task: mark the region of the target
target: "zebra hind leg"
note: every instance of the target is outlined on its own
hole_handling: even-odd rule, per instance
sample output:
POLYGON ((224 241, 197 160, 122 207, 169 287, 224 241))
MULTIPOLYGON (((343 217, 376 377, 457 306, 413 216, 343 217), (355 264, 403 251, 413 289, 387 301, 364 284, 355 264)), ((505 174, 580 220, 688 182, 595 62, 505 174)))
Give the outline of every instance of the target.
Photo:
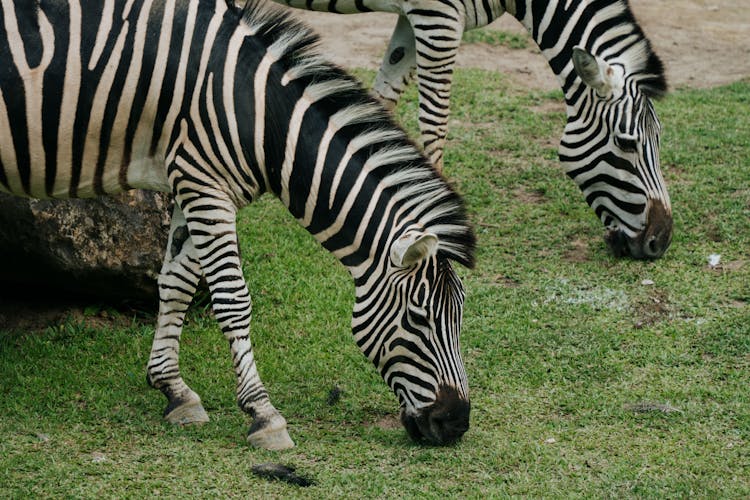
POLYGON ((179 364, 179 345, 184 318, 201 276, 201 270, 195 248, 189 236, 184 216, 176 204, 173 211, 168 245, 163 265, 158 279, 159 293, 159 311, 156 330, 147 369, 147 381, 151 387, 159 389, 168 399, 168 404, 164 412, 164 419, 173 424, 188 424, 208 422, 209 418, 201 403, 200 397, 188 387, 180 375, 179 364))
POLYGON ((374 83, 373 90, 375 95, 390 112, 394 108, 403 92, 410 81, 416 67, 415 44, 414 33, 407 18, 403 16, 399 16, 398 20, 374 83))
POLYGON ((252 307, 251 298, 242 273, 236 230, 236 210, 233 204, 225 200, 211 199, 205 194, 196 201, 196 208, 191 212, 189 202, 183 206, 191 237, 210 291, 214 314, 229 344, 237 381, 237 401, 240 408, 254 419, 247 436, 249 444, 271 450, 279 450, 293 447, 294 443, 287 432, 287 422, 271 403, 267 392, 258 374, 249 334, 252 307))

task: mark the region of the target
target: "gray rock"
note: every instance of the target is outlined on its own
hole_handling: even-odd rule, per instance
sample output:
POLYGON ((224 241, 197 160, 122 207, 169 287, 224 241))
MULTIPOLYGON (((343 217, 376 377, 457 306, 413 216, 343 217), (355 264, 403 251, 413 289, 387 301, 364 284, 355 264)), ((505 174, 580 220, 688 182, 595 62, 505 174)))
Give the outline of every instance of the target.
POLYGON ((0 194, 0 292, 13 295, 18 291, 47 295, 72 294, 87 296, 107 303, 130 302, 155 302, 158 298, 156 281, 166 247, 171 211, 171 197, 166 194, 135 190, 115 196, 81 200, 34 200, 0 194))

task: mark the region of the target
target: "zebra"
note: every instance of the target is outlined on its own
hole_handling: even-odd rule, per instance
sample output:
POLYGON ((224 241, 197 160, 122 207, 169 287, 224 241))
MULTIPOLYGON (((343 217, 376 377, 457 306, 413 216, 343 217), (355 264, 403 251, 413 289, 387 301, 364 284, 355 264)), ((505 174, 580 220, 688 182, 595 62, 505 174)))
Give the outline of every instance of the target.
POLYGON ((414 440, 441 445, 457 441, 468 430, 470 405, 466 373, 460 353, 459 340, 465 290, 451 263, 473 267, 475 236, 460 198, 380 105, 355 80, 323 58, 316 34, 275 7, 251 2, 242 10, 223 0, 1 0, 0 61, 0 191, 35 198, 93 197, 138 188, 172 192, 175 201, 165 258, 158 278, 159 306, 156 330, 147 366, 147 382, 167 396, 166 421, 183 424, 209 420, 199 396, 182 380, 177 359, 185 314, 201 277, 207 281, 214 314, 229 344, 237 380, 237 403, 252 419, 247 438, 251 445, 273 450, 293 447, 285 419, 272 404, 259 376, 250 340, 251 298, 241 271, 236 225, 236 212, 268 191, 276 195, 298 221, 350 271, 356 286, 351 328, 357 345, 398 397, 402 424, 414 440))
POLYGON ((624 0, 383 0, 274 0, 296 8, 347 14, 375 11, 397 13, 398 19, 373 87, 373 93, 391 108, 395 105, 415 70, 418 89, 421 142, 428 157, 441 170, 449 113, 449 104, 453 70, 463 31, 485 26, 507 12, 515 17, 527 28, 559 80, 566 102, 567 122, 560 145, 559 157, 566 173, 579 185, 588 203, 605 226, 605 240, 615 256, 629 255, 638 259, 655 259, 661 257, 671 243, 672 231, 671 203, 659 165, 660 124, 651 100, 666 94, 667 88, 663 66, 624 0))

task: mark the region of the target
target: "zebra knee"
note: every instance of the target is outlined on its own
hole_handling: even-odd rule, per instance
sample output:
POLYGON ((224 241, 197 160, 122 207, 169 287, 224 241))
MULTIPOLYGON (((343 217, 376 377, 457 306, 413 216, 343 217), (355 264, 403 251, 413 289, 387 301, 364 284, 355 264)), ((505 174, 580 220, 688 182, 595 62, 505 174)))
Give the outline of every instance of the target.
POLYGON ((175 259, 182 251, 183 247, 185 243, 189 237, 189 233, 188 229, 186 225, 181 225, 173 230, 171 237, 170 251, 171 259, 175 259))

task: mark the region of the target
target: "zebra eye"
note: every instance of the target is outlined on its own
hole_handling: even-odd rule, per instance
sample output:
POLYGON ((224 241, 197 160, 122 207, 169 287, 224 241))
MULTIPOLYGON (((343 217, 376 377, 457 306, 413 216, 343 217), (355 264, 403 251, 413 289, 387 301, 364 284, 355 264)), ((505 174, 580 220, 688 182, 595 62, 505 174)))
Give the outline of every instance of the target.
POLYGON ((633 153, 637 151, 637 142, 635 138, 630 137, 626 137, 614 136, 614 142, 616 146, 625 152, 633 153))
POLYGON ((415 324, 425 326, 429 325, 427 310, 423 307, 418 307, 411 304, 408 308, 409 321, 415 324))

